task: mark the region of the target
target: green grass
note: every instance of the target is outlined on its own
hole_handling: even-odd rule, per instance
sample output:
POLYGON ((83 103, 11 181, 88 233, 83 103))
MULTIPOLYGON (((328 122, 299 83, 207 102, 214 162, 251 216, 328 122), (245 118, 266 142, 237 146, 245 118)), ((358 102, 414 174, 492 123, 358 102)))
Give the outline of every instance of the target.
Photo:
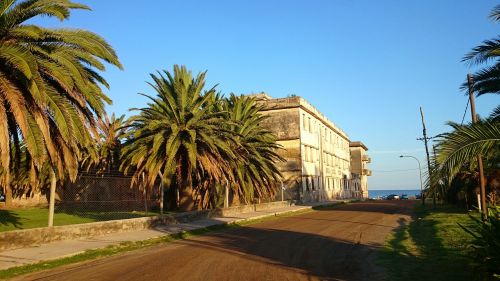
MULTIPOLYGON (((0 210, 0 232, 23 229, 43 227, 47 226, 48 220, 48 208, 30 208, 28 209, 0 210)), ((85 211, 80 211, 76 210, 66 211, 61 210, 55 212, 54 219, 54 225, 57 226, 64 225, 85 223, 118 219, 123 219, 141 217, 145 216, 145 212, 121 212, 117 211, 111 212, 85 211)), ((148 216, 158 215, 158 213, 148 212, 148 216)))
POLYGON ((472 241, 472 237, 461 228, 458 224, 466 226, 473 226, 472 220, 464 211, 452 206, 438 206, 434 209, 430 206, 424 207, 417 205, 413 221, 408 224, 403 224, 391 235, 383 249, 378 252, 377 262, 386 270, 387 280, 397 280, 411 281, 415 280, 464 281, 473 279, 471 264, 471 260, 468 255, 470 250, 467 245, 472 241))

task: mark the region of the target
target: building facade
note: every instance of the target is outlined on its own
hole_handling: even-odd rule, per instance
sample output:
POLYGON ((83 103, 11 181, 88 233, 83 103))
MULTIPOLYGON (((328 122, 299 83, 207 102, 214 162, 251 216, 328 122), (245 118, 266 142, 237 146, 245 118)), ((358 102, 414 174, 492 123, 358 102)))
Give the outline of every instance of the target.
POLYGON ((364 197, 363 193, 367 195, 367 180, 363 181, 361 174, 353 174, 351 168, 353 164, 359 166, 351 157, 351 144, 348 135, 344 132, 304 99, 298 96, 274 99, 266 94, 262 93, 253 96, 263 107, 261 113, 269 117, 261 124, 276 134, 278 143, 282 145, 284 149, 280 153, 286 162, 278 164, 284 178, 285 198, 289 200, 295 200, 305 202, 312 202, 359 197, 364 197))
POLYGON ((367 154, 368 148, 361 142, 358 141, 350 143, 351 167, 351 174, 353 181, 354 188, 353 192, 354 192, 353 196, 360 198, 368 198, 368 176, 372 176, 372 171, 368 169, 368 164, 371 163, 371 158, 367 154))

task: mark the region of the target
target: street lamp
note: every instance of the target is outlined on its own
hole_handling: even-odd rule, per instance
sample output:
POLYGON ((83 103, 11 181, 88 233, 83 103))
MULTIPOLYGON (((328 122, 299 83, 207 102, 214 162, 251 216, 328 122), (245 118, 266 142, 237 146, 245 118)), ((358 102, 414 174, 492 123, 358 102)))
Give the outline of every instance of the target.
POLYGON ((424 205, 425 199, 423 194, 423 190, 422 177, 421 166, 420 162, 417 157, 406 155, 401 155, 398 157, 402 158, 406 157, 408 158, 412 158, 416 160, 418 164, 419 168, 420 180, 420 187, 421 193, 422 205, 424 205))

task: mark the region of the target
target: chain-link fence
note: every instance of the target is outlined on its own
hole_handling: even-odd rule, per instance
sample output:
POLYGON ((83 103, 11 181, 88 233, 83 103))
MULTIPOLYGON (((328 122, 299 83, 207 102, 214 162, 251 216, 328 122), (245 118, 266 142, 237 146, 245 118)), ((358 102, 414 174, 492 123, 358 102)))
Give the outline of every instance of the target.
POLYGON ((100 175, 88 173, 81 173, 78 178, 74 183, 65 183, 62 187, 57 190, 56 207, 56 213, 73 215, 98 221, 132 218, 146 216, 157 215, 159 211, 160 196, 158 187, 150 190, 140 190, 137 188, 131 188, 131 178, 118 173, 108 173, 100 175))
MULTIPOLYGON (((142 190, 136 187, 131 187, 131 177, 125 176, 118 171, 105 173, 85 172, 81 171, 75 182, 67 182, 57 185, 55 203, 54 225, 62 225, 84 223, 160 215, 160 188, 159 181, 152 189, 142 190)), ((28 196, 15 198, 15 205, 5 209, 0 205, 0 231, 47 226, 48 214, 48 188, 28 196)), ((280 201, 299 200, 298 182, 283 182, 283 189, 279 187, 274 196, 270 198, 252 199, 245 204, 264 203, 280 201)), ((164 198, 164 213, 174 212, 177 208, 179 196, 175 189, 166 188, 164 198)), ((226 196, 223 188, 220 193, 215 194, 215 207, 223 208, 226 196)), ((243 205, 245 200, 238 200, 233 198, 231 189, 229 188, 228 202, 229 207, 243 205)))

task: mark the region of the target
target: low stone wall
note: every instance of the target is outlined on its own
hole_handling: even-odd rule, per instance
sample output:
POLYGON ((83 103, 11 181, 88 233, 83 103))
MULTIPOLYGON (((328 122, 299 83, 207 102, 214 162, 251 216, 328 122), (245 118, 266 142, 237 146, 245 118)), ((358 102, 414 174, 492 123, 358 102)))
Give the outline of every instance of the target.
POLYGON ((224 209, 204 210, 159 216, 107 221, 51 227, 35 228, 31 229, 0 232, 0 251, 26 247, 62 240, 69 240, 86 238, 114 233, 136 230, 140 230, 150 228, 162 224, 171 224, 184 223, 207 218, 224 216, 229 217, 236 214, 273 209, 282 207, 289 206, 289 202, 276 202, 248 205, 237 206, 224 209))

